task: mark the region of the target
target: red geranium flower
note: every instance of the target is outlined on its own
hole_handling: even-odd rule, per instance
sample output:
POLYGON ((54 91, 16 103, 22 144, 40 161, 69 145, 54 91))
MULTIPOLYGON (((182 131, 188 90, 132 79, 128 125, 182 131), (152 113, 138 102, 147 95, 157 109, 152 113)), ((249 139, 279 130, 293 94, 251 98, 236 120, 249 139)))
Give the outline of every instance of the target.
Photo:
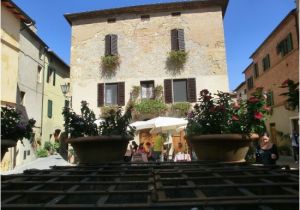
POLYGON ((262 108, 266 111, 270 112, 271 111, 271 107, 269 106, 265 106, 262 108))
POLYGON ((248 102, 252 103, 256 103, 260 101, 257 97, 252 96, 252 97, 249 98, 248 102))
POLYGON ((240 107, 240 105, 236 102, 232 104, 232 107, 235 109, 239 109, 240 107))
POLYGON ((263 114, 260 112, 256 112, 254 116, 256 120, 257 119, 259 120, 263 118, 263 114))
POLYGON ((240 119, 235 115, 233 115, 232 118, 233 121, 238 121, 240 119))

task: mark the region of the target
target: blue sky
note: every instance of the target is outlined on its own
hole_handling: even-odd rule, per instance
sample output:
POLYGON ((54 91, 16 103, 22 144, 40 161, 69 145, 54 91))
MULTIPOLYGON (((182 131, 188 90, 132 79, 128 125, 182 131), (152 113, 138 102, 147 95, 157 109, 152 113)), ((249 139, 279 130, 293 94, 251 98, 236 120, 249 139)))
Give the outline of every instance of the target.
MULTIPOLYGON (((287 14, 291 10, 295 7, 295 0, 230 0, 224 20, 225 44, 226 48, 228 73, 229 79, 230 90, 236 88, 244 79, 243 70, 251 63, 250 56, 287 14)), ((71 28, 62 14, 104 9, 133 5, 166 2, 171 2, 175 0, 46 0, 14 0, 14 2, 28 14, 31 18, 35 20, 38 30, 38 34, 43 41, 59 56, 68 64, 70 60, 70 50, 71 28)))

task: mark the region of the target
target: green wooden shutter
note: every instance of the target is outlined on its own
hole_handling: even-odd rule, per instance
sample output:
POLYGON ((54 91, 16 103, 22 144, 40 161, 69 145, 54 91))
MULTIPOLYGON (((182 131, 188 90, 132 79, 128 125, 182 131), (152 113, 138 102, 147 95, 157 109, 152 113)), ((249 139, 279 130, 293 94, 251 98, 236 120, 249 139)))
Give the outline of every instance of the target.
POLYGON ((293 46, 292 35, 290 32, 287 38, 287 50, 289 53, 292 49, 293 51, 293 46))
POLYGON ((171 50, 173 51, 177 51, 179 50, 178 41, 178 31, 177 29, 173 29, 172 31, 171 29, 171 50))
POLYGON ((117 102, 119 106, 124 106, 125 104, 125 82, 119 82, 118 85, 118 95, 117 99, 118 97, 118 102, 117 102))
POLYGON ((51 118, 52 118, 52 114, 53 104, 52 100, 48 100, 48 117, 51 118))
POLYGON ((182 29, 178 29, 178 50, 180 50, 184 51, 185 49, 184 34, 184 30, 182 29))
POLYGON ((196 102, 196 79, 194 78, 190 78, 188 79, 187 80, 187 90, 188 102, 192 102, 190 103, 196 102))
POLYGON ((98 89, 97 93, 98 91, 98 107, 100 107, 104 105, 104 83, 99 83, 97 89, 98 89))
POLYGON ((111 34, 111 55, 117 55, 118 53, 118 41, 117 43, 118 39, 117 35, 113 34, 112 36, 111 34))
POLYGON ((105 56, 110 55, 111 55, 111 35, 106 35, 105 38, 105 56))
POLYGON ((170 79, 165 79, 164 82, 164 89, 165 103, 173 103, 172 90, 172 80, 170 79))

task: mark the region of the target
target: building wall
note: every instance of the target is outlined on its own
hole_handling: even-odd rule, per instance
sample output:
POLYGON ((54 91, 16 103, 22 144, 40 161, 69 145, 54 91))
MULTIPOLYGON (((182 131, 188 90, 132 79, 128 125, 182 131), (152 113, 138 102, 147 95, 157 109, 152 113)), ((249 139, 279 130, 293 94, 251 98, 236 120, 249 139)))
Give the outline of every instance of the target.
POLYGON ((195 77, 196 81, 197 95, 201 89, 207 88, 214 92, 217 90, 228 91, 228 79, 225 52, 222 13, 220 8, 216 7, 206 7, 206 8, 187 11, 181 11, 181 16, 171 16, 171 11, 167 12, 150 14, 150 20, 142 21, 139 15, 129 14, 116 16, 118 20, 114 23, 108 23, 104 17, 86 21, 81 20, 75 21, 72 26, 71 69, 71 85, 73 101, 73 107, 75 111, 79 111, 80 105, 80 101, 85 100, 89 102, 92 109, 97 113, 100 113, 97 105, 97 84, 104 82, 118 82, 125 81, 125 101, 129 100, 130 93, 132 86, 140 85, 140 81, 149 80, 154 80, 156 85, 163 85, 164 79, 177 78, 188 78, 195 77), (185 42, 185 48, 188 53, 188 59, 183 72, 179 75, 174 75, 167 71, 166 64, 168 53, 171 49, 171 42, 170 31, 175 28, 180 28, 184 29, 185 42), (104 37, 108 34, 118 34, 118 52, 120 56, 121 63, 115 75, 111 78, 106 78, 101 76, 101 58, 104 54, 105 42, 104 37))
POLYGON ((63 108, 65 104, 65 98, 61 90, 60 85, 64 84, 67 77, 69 77, 69 67, 61 64, 61 62, 55 57, 49 54, 46 60, 46 68, 44 76, 44 82, 45 80, 44 89, 43 109, 42 130, 42 146, 47 141, 51 141, 53 144, 54 140, 53 134, 56 129, 64 130, 63 126, 64 122, 62 114, 63 108), (50 79, 48 84, 47 79, 47 72, 49 67, 53 68, 56 72, 55 77, 55 85, 53 85, 53 75, 50 79), (50 99, 52 102, 52 118, 48 117, 48 102, 50 99))
POLYGON ((299 81, 299 47, 296 17, 292 13, 284 20, 260 48, 252 55, 253 63, 258 63, 259 73, 259 77, 254 79, 253 72, 253 65, 250 65, 245 71, 245 77, 246 81, 251 76, 253 76, 253 81, 254 87, 248 91, 248 98, 253 93, 256 87, 264 87, 264 91, 272 91, 274 100, 273 113, 267 121, 267 127, 269 127, 271 122, 276 124, 276 130, 286 133, 290 133, 292 129, 290 126, 290 117, 298 117, 298 112, 296 110, 292 112, 285 109, 284 104, 287 98, 286 96, 278 96, 282 93, 287 91, 287 88, 285 89, 278 87, 287 79, 291 79, 297 82, 299 81), (277 44, 282 40, 287 37, 290 32, 292 34, 293 50, 283 57, 279 54, 277 54, 277 44), (265 71, 263 69, 262 59, 269 53, 271 67, 265 71))
MULTIPOLYGON (((40 50, 44 50, 44 46, 33 37, 29 31, 31 29, 25 28, 21 31, 20 38, 19 70, 17 98, 17 104, 23 106, 22 108, 27 118, 32 118, 36 120, 34 131, 35 135, 34 140, 41 140, 41 131, 42 109, 43 80, 44 64, 44 55, 40 56, 40 50), (41 78, 39 78, 38 71, 38 65, 41 69, 41 78), (21 97, 21 92, 26 92, 22 101, 21 97)), ((21 165, 28 162, 32 161, 36 158, 35 153, 36 148, 34 142, 31 143, 26 139, 23 140, 24 146, 20 142, 17 146, 17 150, 16 165, 21 165)))
POLYGON ((16 102, 17 85, 18 73, 18 66, 19 44, 19 40, 20 22, 6 7, 1 4, 1 63, 1 104, 7 102, 15 104, 16 102))

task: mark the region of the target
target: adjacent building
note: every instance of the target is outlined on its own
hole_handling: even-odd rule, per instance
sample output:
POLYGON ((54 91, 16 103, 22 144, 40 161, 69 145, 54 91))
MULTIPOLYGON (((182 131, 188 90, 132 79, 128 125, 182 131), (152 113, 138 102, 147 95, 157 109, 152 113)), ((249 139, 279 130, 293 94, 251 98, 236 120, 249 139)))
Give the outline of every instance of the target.
POLYGON ((247 88, 247 95, 248 97, 255 91, 256 87, 263 87, 267 94, 268 105, 272 107, 272 114, 267 121, 267 127, 274 142, 277 142, 278 133, 289 135, 294 128, 299 130, 299 114, 298 110, 288 110, 286 104, 287 96, 280 96, 281 93, 287 92, 287 89, 280 88, 281 85, 285 80, 290 79, 295 82, 299 82, 299 37, 298 18, 296 8, 289 13, 264 41, 251 56, 252 62, 244 71, 247 88))
POLYGON ((7 105, 15 107, 20 111, 25 119, 34 118, 36 122, 31 139, 24 139, 23 144, 19 141, 15 148, 10 148, 1 162, 1 170, 5 171, 36 159, 36 151, 39 146, 43 147, 45 141, 50 141, 50 135, 57 134, 58 130, 62 130, 63 126, 63 120, 61 115, 62 109, 65 105, 65 98, 59 86, 64 83, 69 76, 69 66, 62 61, 47 45, 36 33, 35 22, 11 0, 1 0, 1 16, 2 20, 1 29, 2 62, 1 75, 1 106, 7 105), (48 119, 47 110, 51 110, 54 116, 48 119), (51 108, 47 102, 51 100, 54 101, 51 108), (51 79, 51 86, 49 84, 51 79))

